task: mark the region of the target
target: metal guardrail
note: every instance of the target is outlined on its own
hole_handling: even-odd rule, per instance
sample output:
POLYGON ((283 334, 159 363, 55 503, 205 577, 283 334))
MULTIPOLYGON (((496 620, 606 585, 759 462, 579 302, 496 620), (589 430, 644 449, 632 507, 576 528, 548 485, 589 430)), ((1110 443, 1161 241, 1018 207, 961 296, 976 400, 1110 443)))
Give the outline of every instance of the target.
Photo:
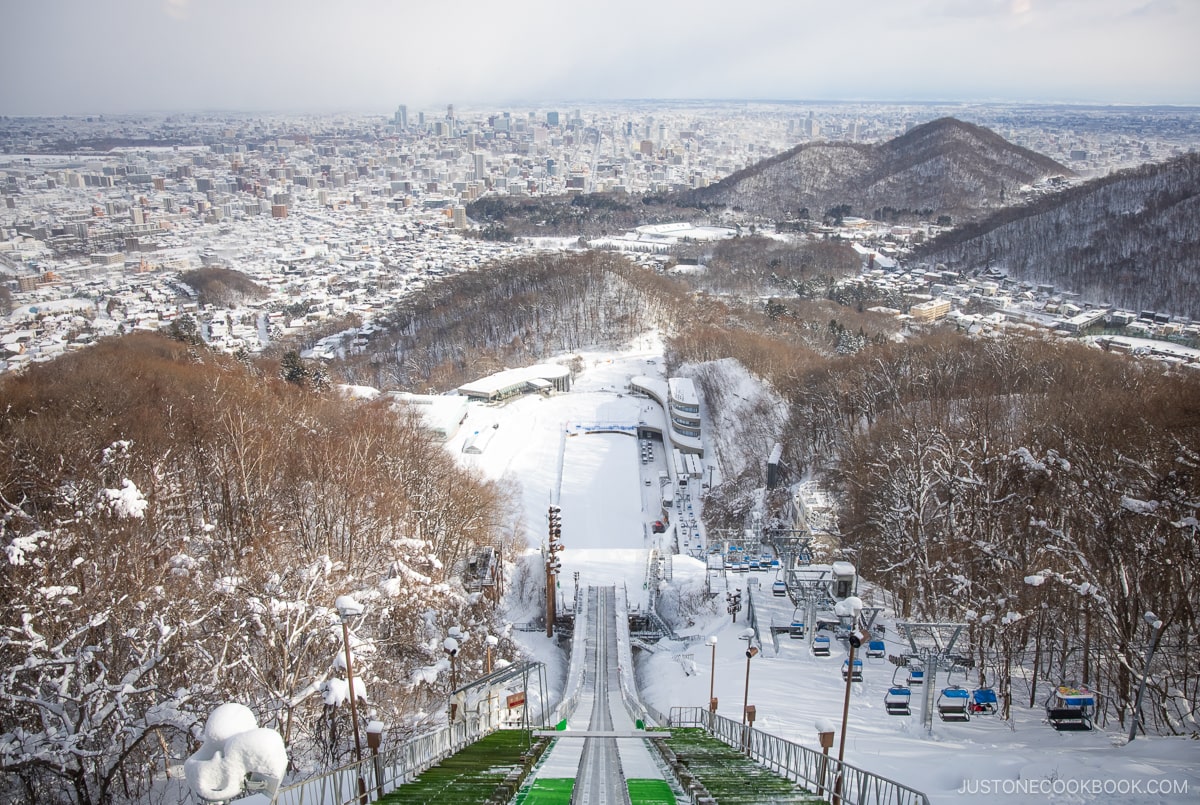
POLYGON ((555 724, 564 719, 568 719, 574 712, 581 697, 584 675, 584 660, 587 628, 592 614, 581 597, 576 595, 577 605, 568 673, 562 698, 553 712, 551 723, 555 724))
POLYGON ((836 796, 843 805, 930 805, 927 796, 922 792, 825 755, 815 750, 752 728, 701 708, 691 707, 673 707, 667 725, 673 727, 700 726, 715 738, 746 753, 749 757, 777 774, 800 784, 809 790, 832 801, 836 796))
POLYGON ((274 805, 351 805, 355 803, 375 801, 457 751, 495 731, 499 725, 470 724, 461 722, 449 725, 431 734, 414 739, 400 746, 343 766, 333 770, 280 788, 273 799, 274 805), (366 799, 359 798, 365 790, 366 799))

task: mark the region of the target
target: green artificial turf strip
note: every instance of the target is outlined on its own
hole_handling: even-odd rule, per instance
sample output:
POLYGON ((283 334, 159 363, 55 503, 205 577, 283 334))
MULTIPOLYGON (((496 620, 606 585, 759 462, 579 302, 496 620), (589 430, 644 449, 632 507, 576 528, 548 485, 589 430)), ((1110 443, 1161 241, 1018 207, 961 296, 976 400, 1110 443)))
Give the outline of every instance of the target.
POLYGON ((490 797, 509 772, 519 765, 522 756, 529 745, 529 734, 520 730, 502 730, 494 733, 468 746, 422 773, 413 781, 399 787, 379 801, 391 805, 406 805, 410 803, 452 803, 456 804, 482 803, 490 797))
POLYGON ((784 803, 822 802, 823 800, 792 782, 775 774, 719 740, 709 736, 700 728, 673 729, 671 738, 666 740, 666 744, 708 790, 721 805, 736 805, 767 802, 784 803))
POLYGON ((571 778, 537 778, 526 788, 521 791, 513 801, 513 805, 569 805, 575 781, 571 778))
POLYGON ((657 779, 627 779, 626 781, 632 805, 677 805, 677 800, 666 781, 657 779))

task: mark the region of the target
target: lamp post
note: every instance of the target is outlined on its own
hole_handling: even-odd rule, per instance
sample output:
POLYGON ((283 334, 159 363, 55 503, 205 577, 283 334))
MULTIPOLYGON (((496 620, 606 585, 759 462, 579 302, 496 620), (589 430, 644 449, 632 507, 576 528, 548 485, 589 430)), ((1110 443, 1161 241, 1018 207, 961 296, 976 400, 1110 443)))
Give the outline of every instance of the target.
POLYGON ((748 716, 752 726, 753 720, 751 709, 748 704, 748 694, 751 659, 759 653, 759 649, 752 645, 755 631, 751 628, 747 628, 739 634, 739 639, 747 641, 747 648, 745 652, 746 660, 746 668, 742 717, 741 721, 743 738, 742 743, 744 749, 747 742, 747 734, 746 728, 748 716))
POLYGON ((356 765, 358 774, 358 786, 361 800, 366 803, 366 792, 365 781, 362 776, 362 747, 358 721, 351 649, 350 649, 348 624, 350 618, 361 616, 365 608, 351 596, 339 596, 335 602, 341 623, 345 656, 347 681, 355 746, 356 765))
POLYGON ((709 709, 710 713, 716 713, 718 702, 714 695, 715 673, 715 653, 718 640, 716 636, 714 635, 707 638, 706 642, 711 648, 710 692, 709 705, 709 709))
MULTIPOLYGON (((498 645, 499 639, 497 636, 489 634, 485 640, 486 668, 486 673, 489 677, 493 669, 493 651, 498 645)), ((491 725, 495 716, 495 709, 493 705, 493 683, 489 680, 488 688, 487 709, 487 724, 491 725)))
POLYGON ((863 604, 862 600, 855 596, 849 596, 835 606, 835 614, 848 616, 853 627, 848 636, 848 653, 844 702, 838 757, 838 771, 833 800, 834 805, 840 804, 844 771, 843 762, 847 731, 848 715, 855 655, 855 651, 865 640, 869 640, 869 635, 857 627, 863 604))
POLYGON ((1128 742, 1132 742, 1135 738, 1139 720, 1141 704, 1149 672, 1150 663, 1162 632, 1164 624, 1151 610, 1144 614, 1144 619, 1154 632, 1146 654, 1143 671, 1135 701, 1128 737, 1128 742))
POLYGON ((463 638, 461 627, 457 626, 452 626, 447 631, 448 636, 443 640, 443 648, 449 659, 451 672, 451 691, 456 690, 458 686, 457 679, 456 658, 459 651, 461 641, 463 638))
MULTIPOLYGON (((456 659, 460 644, 458 639, 454 636, 447 636, 443 641, 443 648, 450 661, 450 694, 448 698, 448 718, 452 724, 457 718, 457 703, 453 700, 455 691, 458 687, 457 682, 456 659)), ((457 627, 450 629, 451 635, 457 631, 457 627)))
POLYGON ((488 634, 485 640, 486 646, 486 673, 491 675, 493 668, 493 649, 497 647, 499 640, 497 636, 488 634))

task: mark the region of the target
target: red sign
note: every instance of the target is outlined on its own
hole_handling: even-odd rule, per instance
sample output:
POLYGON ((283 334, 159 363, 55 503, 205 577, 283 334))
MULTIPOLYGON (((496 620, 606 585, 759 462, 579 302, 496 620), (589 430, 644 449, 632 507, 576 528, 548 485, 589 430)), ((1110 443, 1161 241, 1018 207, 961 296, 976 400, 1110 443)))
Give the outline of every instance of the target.
POLYGON ((515 693, 507 696, 506 700, 507 706, 510 709, 522 706, 525 702, 525 692, 521 692, 515 693))

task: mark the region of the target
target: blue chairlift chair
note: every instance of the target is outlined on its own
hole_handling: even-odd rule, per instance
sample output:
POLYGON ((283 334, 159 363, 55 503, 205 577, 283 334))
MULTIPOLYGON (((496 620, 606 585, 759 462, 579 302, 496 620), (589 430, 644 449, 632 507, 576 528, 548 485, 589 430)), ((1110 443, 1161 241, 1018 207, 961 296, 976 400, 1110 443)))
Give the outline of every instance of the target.
POLYGON ((884 697, 885 710, 889 715, 900 716, 906 716, 911 715, 911 689, 897 680, 897 676, 903 668, 899 665, 893 672, 892 683, 884 697))
POLYGON ((972 691, 971 700, 971 712, 974 714, 982 714, 991 715, 996 713, 998 709, 998 700, 995 691, 990 687, 981 687, 972 691))
POLYGON ((812 652, 814 656, 830 656, 831 642, 829 636, 824 634, 820 634, 814 637, 812 645, 812 652))
POLYGON ((950 685, 940 691, 936 704, 939 715, 942 720, 948 722, 966 722, 970 720, 970 696, 967 690, 957 685, 950 685))

